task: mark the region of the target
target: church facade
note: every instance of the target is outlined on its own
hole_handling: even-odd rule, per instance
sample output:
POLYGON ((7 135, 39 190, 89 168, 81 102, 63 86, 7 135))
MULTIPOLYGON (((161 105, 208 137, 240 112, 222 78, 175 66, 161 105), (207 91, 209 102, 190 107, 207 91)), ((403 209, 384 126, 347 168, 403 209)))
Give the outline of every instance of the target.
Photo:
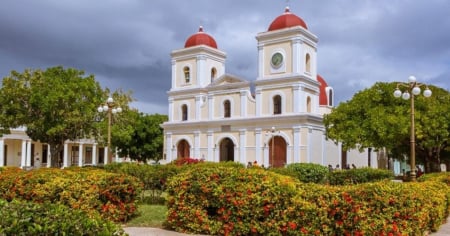
POLYGON ((164 134, 164 160, 169 162, 181 157, 188 157, 217 162, 224 161, 231 161, 243 163, 256 162, 267 167, 278 167, 293 163, 313 163, 343 167, 349 165, 378 167, 377 153, 372 153, 368 150, 361 152, 354 150, 342 152, 341 145, 326 139, 323 116, 331 111, 334 104, 334 91, 318 73, 317 56, 318 37, 311 32, 303 20, 286 8, 284 13, 273 20, 266 31, 256 34, 258 54, 258 68, 256 80, 252 82, 227 73, 225 69, 226 53, 218 48, 215 39, 200 28, 198 32, 188 37, 183 48, 171 52, 172 70, 171 87, 168 93, 168 121, 163 124, 164 134))

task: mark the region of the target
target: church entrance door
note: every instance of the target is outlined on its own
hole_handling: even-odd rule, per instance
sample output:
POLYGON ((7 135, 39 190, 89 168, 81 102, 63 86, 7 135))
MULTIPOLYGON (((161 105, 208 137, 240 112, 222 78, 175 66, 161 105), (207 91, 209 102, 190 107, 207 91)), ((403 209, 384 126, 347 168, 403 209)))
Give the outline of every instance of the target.
POLYGON ((234 145, 233 141, 229 138, 224 138, 220 143, 220 162, 230 161, 234 161, 234 145))
POLYGON ((180 141, 179 142, 177 146, 177 158, 186 158, 190 157, 190 148, 189 143, 185 140, 184 139, 180 141))
POLYGON ((283 167, 286 163, 287 162, 286 153, 287 145, 285 139, 280 136, 274 136, 269 142, 269 166, 274 167, 283 167))

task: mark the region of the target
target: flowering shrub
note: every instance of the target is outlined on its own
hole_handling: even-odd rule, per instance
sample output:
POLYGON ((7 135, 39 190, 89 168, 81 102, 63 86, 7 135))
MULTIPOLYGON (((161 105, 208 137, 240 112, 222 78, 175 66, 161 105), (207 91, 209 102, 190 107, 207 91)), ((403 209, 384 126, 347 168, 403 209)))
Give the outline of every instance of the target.
POLYGON ((126 235, 122 228, 107 220, 102 219, 99 214, 91 214, 89 217, 85 212, 68 208, 67 206, 49 203, 37 204, 38 203, 14 200, 10 202, 0 199, 0 229, 0 235, 126 235))
POLYGON ((172 160, 172 164, 174 164, 178 166, 183 165, 196 164, 204 161, 202 160, 198 160, 200 159, 187 157, 185 158, 179 158, 173 161, 172 160))
POLYGON ((448 198, 450 191, 446 184, 436 181, 427 181, 423 183, 399 183, 388 181, 345 186, 333 186, 303 183, 292 178, 257 168, 238 168, 234 167, 193 165, 191 168, 170 179, 167 186, 168 200, 168 208, 167 225, 177 231, 213 235, 421 235, 427 231, 435 231, 448 215, 448 198))
POLYGON ((0 198, 10 201, 13 199, 21 199, 41 203, 47 202, 60 204, 68 206, 74 209, 80 209, 90 214, 99 213, 108 219, 116 221, 125 221, 136 212, 136 196, 141 192, 141 184, 136 178, 122 174, 118 174, 108 173, 103 170, 95 169, 90 169, 74 168, 67 170, 40 168, 35 170, 27 171, 8 169, 0 172, 0 198))
POLYGON ((212 166, 194 166, 189 170, 183 172, 169 180, 167 187, 168 199, 168 212, 167 225, 177 231, 217 235, 246 235, 257 234, 266 235, 272 232, 282 232, 288 229, 288 221, 282 220, 286 210, 293 205, 291 200, 297 192, 296 186, 297 182, 289 177, 283 176, 257 168, 246 169, 211 165, 212 166))

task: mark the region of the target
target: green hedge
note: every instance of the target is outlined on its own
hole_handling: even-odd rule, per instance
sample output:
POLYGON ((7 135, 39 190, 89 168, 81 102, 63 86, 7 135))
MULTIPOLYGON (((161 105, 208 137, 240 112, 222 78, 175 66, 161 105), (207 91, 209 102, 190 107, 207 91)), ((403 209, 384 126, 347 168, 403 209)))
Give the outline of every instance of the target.
POLYGON ((136 196, 141 192, 141 183, 134 177, 122 174, 107 173, 103 170, 87 168, 74 168, 67 170, 44 168, 28 171, 12 168, 8 168, 0 172, 0 198, 10 201, 13 199, 21 199, 40 203, 47 202, 65 205, 74 209, 79 209, 91 214, 99 213, 108 219, 116 221, 126 221, 136 212, 136 196))
POLYGON ((283 222, 278 221, 293 204, 291 200, 297 193, 296 186, 297 182, 289 177, 270 172, 260 168, 242 168, 218 166, 211 165, 207 166, 194 165, 189 169, 170 179, 167 186, 168 200, 168 210, 167 225, 177 231, 213 235, 249 235, 257 233, 267 235, 271 232, 276 232, 283 222))
POLYGON ((329 172, 328 168, 323 166, 319 164, 309 163, 294 163, 288 165, 284 168, 274 168, 269 170, 285 175, 291 176, 305 183, 325 183, 327 179, 327 176, 329 172))
POLYGON ((168 208, 167 225, 176 231, 212 235, 390 235, 420 235, 427 231, 435 231, 448 216, 448 205, 449 187, 440 181, 426 181, 422 183, 399 183, 388 181, 345 186, 334 186, 302 183, 295 179, 258 168, 237 168, 236 167, 212 166, 193 166, 188 170, 170 179, 167 186, 168 200, 168 208))
POLYGON ((329 173, 328 180, 329 184, 334 185, 341 185, 358 184, 363 183, 374 182, 387 179, 394 179, 394 174, 389 170, 375 169, 368 167, 365 168, 361 168, 345 170, 336 170, 329 173))
POLYGON ((11 203, 0 199, 0 235, 103 235, 107 236, 114 235, 126 235, 122 228, 107 220, 102 219, 98 214, 87 216, 86 213, 80 210, 74 210, 62 205, 46 203, 40 204, 30 202, 14 200, 11 203))
POLYGON ((140 197, 140 201, 150 204, 157 204, 164 203, 163 193, 165 190, 165 185, 168 179, 180 173, 190 169, 193 165, 198 166, 218 166, 216 165, 224 166, 242 168, 246 167, 243 164, 235 162, 223 162, 219 163, 202 161, 190 158, 180 158, 180 159, 169 164, 163 165, 152 165, 137 163, 113 163, 104 166, 104 169, 110 172, 130 175, 139 179, 144 185, 144 191, 140 197))
POLYGON ((113 163, 104 166, 105 170, 109 171, 109 172, 125 174, 135 177, 140 180, 143 184, 143 189, 142 193, 140 197, 140 201, 149 204, 155 204, 164 203, 164 199, 162 196, 163 192, 165 189, 165 184, 168 178, 177 174, 180 170, 176 166, 172 165, 153 165, 134 163, 113 163))

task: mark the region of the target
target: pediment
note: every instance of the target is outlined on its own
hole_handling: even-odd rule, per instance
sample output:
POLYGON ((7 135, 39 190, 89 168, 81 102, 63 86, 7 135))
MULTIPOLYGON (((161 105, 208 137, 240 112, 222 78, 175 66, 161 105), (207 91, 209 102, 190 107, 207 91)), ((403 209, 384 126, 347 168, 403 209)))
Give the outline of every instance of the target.
POLYGON ((248 81, 240 78, 233 75, 227 74, 225 74, 218 78, 213 81, 209 86, 220 86, 225 85, 240 84, 244 83, 244 84, 248 83, 248 81))

